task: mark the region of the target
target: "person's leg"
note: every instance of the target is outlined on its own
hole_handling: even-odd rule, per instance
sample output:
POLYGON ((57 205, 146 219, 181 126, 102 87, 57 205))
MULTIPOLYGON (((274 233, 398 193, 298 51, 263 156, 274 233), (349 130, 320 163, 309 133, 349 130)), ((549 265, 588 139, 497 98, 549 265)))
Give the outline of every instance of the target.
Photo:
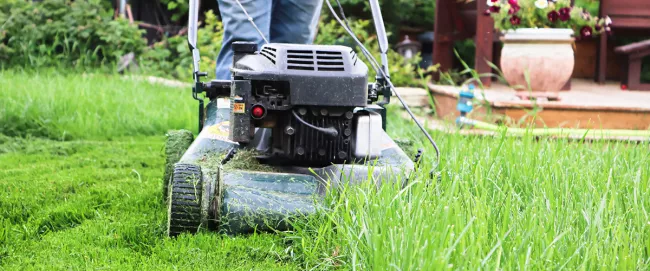
MULTIPOLYGON (((222 47, 217 57, 216 78, 222 80, 228 80, 231 76, 230 68, 232 64, 233 53, 231 44, 236 41, 248 41, 257 42, 259 46, 264 45, 264 40, 250 22, 235 0, 217 0, 224 28, 224 33, 222 47)), ((269 39, 271 19, 272 0, 239 0, 265 37, 269 39)))
POLYGON ((270 34, 272 43, 287 43, 310 44, 314 40, 323 0, 276 0, 273 9, 270 34))

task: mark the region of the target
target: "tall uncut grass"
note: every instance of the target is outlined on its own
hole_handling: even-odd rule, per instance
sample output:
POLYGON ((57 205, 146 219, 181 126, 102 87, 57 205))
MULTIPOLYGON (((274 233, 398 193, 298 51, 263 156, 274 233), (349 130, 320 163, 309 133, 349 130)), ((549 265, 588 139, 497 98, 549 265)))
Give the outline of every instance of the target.
POLYGON ((197 115, 196 101, 191 98, 191 89, 176 88, 127 79, 118 75, 92 74, 69 74, 65 71, 30 72, 0 71, 0 134, 12 136, 35 136, 53 139, 105 139, 114 137, 134 135, 162 135, 169 129, 196 129, 197 115))
MULTIPOLYGON (((442 180, 438 182, 421 175, 405 188, 395 185, 384 186, 378 189, 372 185, 345 188, 330 198, 320 217, 306 223, 298 223, 299 229, 289 235, 312 267, 343 266, 361 270, 439 270, 443 269, 496 270, 577 270, 647 270, 650 259, 650 196, 650 147, 647 143, 639 145, 622 143, 574 143, 566 141, 537 140, 530 136, 519 139, 502 135, 495 138, 482 138, 435 134, 442 149, 442 180)), ((392 134, 398 137, 407 134, 420 138, 412 123, 396 119, 394 114, 392 118, 392 134)), ((430 147, 422 172, 427 173, 433 160, 433 151, 430 147)))

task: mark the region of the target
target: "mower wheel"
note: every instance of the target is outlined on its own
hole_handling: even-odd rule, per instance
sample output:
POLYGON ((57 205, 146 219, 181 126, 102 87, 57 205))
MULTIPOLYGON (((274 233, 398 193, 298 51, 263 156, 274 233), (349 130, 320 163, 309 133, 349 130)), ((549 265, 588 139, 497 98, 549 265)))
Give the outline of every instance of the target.
POLYGON ((203 192, 203 185, 201 168, 197 165, 179 163, 174 166, 173 176, 169 185, 171 187, 168 200, 168 236, 174 237, 184 232, 192 233, 196 233, 201 226, 202 218, 201 204, 203 192))
POLYGON ((164 203, 166 201, 169 193, 169 184, 171 181, 172 174, 174 170, 174 164, 177 163, 190 146, 193 140, 193 135, 191 131, 185 130, 175 130, 173 131, 169 131, 166 136, 165 149, 165 154, 166 158, 165 165, 165 170, 163 178, 163 185, 162 198, 164 203))

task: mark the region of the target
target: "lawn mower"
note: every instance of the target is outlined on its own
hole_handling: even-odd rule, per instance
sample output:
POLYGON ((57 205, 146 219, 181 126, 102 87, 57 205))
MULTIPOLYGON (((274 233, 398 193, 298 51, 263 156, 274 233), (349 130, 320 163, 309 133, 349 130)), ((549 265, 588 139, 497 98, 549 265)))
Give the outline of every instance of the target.
MULTIPOLYGON (((368 68, 351 47, 335 45, 278 44, 267 43, 260 47, 254 42, 235 42, 232 47, 234 55, 231 80, 200 81, 207 75, 199 70, 199 54, 197 42, 198 1, 190 0, 188 42, 193 58, 193 98, 199 101, 199 134, 195 139, 190 131, 169 131, 166 147, 167 160, 163 196, 168 208, 168 235, 174 236, 184 233, 195 233, 202 228, 235 234, 257 231, 290 229, 289 219, 314 213, 326 193, 334 187, 357 184, 371 180, 378 180, 377 185, 389 181, 407 183, 414 173, 422 152, 410 158, 386 132, 386 106, 394 92, 408 113, 413 114, 394 89, 389 77, 387 58, 388 44, 377 0, 370 0, 371 8, 380 44, 382 64, 378 63, 347 26, 346 19, 341 20, 327 0, 326 2, 335 17, 352 37, 377 73, 376 82, 368 83, 368 68), (210 101, 204 106, 203 99, 202 95, 210 101)), ((433 145, 439 159, 437 146, 417 119, 412 117, 433 145)))

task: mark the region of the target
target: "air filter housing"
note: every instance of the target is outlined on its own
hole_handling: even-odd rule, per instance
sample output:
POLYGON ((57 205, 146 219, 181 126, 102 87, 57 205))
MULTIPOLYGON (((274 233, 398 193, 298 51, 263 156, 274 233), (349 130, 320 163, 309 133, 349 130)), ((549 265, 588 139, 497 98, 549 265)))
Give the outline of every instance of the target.
POLYGON ((363 107, 367 105, 368 96, 367 83, 367 67, 350 47, 342 46, 317 45, 275 44, 267 44, 254 54, 245 55, 235 63, 232 71, 235 80, 268 81, 285 82, 288 87, 290 105, 341 106, 363 107))

